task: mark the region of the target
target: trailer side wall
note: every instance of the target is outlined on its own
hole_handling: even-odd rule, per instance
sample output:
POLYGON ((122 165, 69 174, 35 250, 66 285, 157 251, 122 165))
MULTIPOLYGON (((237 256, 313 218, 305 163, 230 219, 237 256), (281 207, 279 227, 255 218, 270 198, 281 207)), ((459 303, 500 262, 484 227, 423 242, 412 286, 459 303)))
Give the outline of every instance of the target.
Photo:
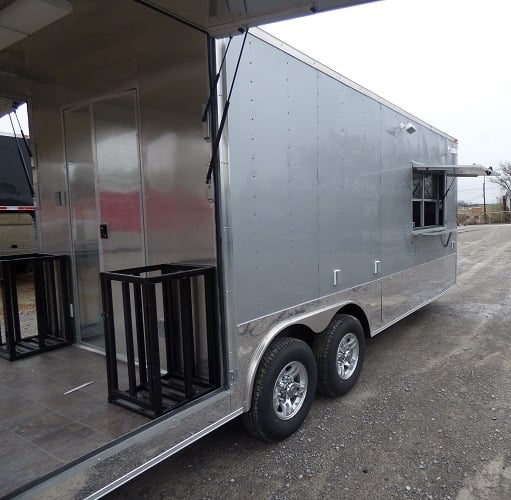
MULTIPOLYGON (((417 133, 409 134, 400 129, 400 124, 410 118, 254 36, 248 37, 229 112, 229 171, 232 195, 231 203, 234 253, 234 289, 237 325, 322 297, 390 276, 454 253, 450 245, 444 246, 447 236, 419 236, 412 229, 412 161, 434 164, 453 163, 454 157, 446 152, 451 143, 448 137, 417 122, 417 133), (340 284, 333 286, 333 272, 340 269, 340 284), (374 273, 375 261, 381 261, 380 272, 374 273)), ((445 227, 455 229, 455 185, 447 194, 445 227)), ((241 40, 235 39, 229 55, 227 81, 231 80, 241 40)), ((451 272, 444 285, 453 282, 451 272)))
MULTIPOLYGON (((455 164, 456 156, 448 152, 454 140, 416 118, 346 81, 339 75, 288 51, 274 40, 259 33, 248 36, 230 106, 223 173, 229 180, 230 199, 226 205, 229 211, 233 252, 231 267, 232 277, 233 326, 238 332, 240 374, 248 374, 249 386, 245 393, 249 398, 250 382, 259 358, 271 339, 286 325, 301 323, 317 331, 323 329, 343 304, 354 303, 364 311, 373 334, 433 299, 454 284, 456 263, 455 230, 456 182, 447 176, 449 190, 445 201, 443 233, 432 236, 412 227, 412 161, 427 164, 455 164), (412 121, 417 129, 412 135, 403 130, 400 123, 412 121), (334 284, 334 270, 339 281, 334 284)), ((241 44, 241 36, 233 40, 227 59, 226 83, 230 85, 241 44)))

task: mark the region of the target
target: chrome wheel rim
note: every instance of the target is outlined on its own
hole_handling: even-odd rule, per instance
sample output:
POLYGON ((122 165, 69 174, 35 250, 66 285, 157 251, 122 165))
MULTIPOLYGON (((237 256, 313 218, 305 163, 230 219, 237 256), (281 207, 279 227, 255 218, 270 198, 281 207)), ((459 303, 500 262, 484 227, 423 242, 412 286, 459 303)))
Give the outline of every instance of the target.
POLYGON ((342 380, 346 380, 350 378, 357 368, 359 357, 359 343, 355 334, 351 333, 347 333, 341 340, 338 346, 336 358, 337 366, 337 373, 342 380))
POLYGON ((274 411, 277 417, 282 420, 288 420, 294 417, 298 413, 304 402, 307 393, 308 381, 307 371, 304 365, 300 362, 296 361, 292 361, 283 368, 277 377, 273 392, 273 405, 274 411))

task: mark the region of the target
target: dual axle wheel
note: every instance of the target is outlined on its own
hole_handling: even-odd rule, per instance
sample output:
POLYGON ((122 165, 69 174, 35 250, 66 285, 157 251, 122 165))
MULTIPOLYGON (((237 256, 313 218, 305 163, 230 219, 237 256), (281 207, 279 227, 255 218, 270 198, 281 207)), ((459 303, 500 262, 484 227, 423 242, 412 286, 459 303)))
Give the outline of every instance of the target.
POLYGON ((363 363, 365 342, 363 329, 359 321, 351 315, 339 314, 333 319, 328 328, 316 337, 312 349, 304 342, 294 338, 284 337, 274 340, 261 360, 255 379, 250 410, 244 414, 244 426, 255 436, 268 441, 279 441, 285 439, 297 430, 304 421, 311 406, 316 390, 331 397, 343 395, 351 389, 357 380, 363 363))

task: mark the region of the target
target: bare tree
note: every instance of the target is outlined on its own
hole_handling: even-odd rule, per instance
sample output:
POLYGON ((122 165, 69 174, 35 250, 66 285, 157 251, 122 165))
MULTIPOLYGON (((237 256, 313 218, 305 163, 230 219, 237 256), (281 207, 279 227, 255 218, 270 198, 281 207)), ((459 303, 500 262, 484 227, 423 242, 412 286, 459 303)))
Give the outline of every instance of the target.
MULTIPOLYGON (((469 207, 475 204, 468 202, 467 202, 463 200, 458 200, 457 202, 457 206, 460 207, 469 207)), ((500 198, 499 201, 500 203, 500 198)))
POLYGON ((511 161, 503 161, 505 162, 500 162, 498 172, 501 175, 493 177, 493 176, 489 178, 489 181, 500 186, 502 191, 502 208, 504 212, 508 210, 508 206, 511 205, 511 161), (507 204, 509 199, 509 205, 507 204))

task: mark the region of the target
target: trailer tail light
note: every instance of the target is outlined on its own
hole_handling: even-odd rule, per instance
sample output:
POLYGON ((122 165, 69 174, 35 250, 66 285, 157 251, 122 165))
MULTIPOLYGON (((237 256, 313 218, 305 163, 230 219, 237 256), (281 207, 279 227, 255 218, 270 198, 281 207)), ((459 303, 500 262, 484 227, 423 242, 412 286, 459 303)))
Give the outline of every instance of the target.
POLYGON ((31 211, 35 211, 35 206, 0 206, 0 211, 6 211, 17 212, 24 211, 22 212, 31 211))

